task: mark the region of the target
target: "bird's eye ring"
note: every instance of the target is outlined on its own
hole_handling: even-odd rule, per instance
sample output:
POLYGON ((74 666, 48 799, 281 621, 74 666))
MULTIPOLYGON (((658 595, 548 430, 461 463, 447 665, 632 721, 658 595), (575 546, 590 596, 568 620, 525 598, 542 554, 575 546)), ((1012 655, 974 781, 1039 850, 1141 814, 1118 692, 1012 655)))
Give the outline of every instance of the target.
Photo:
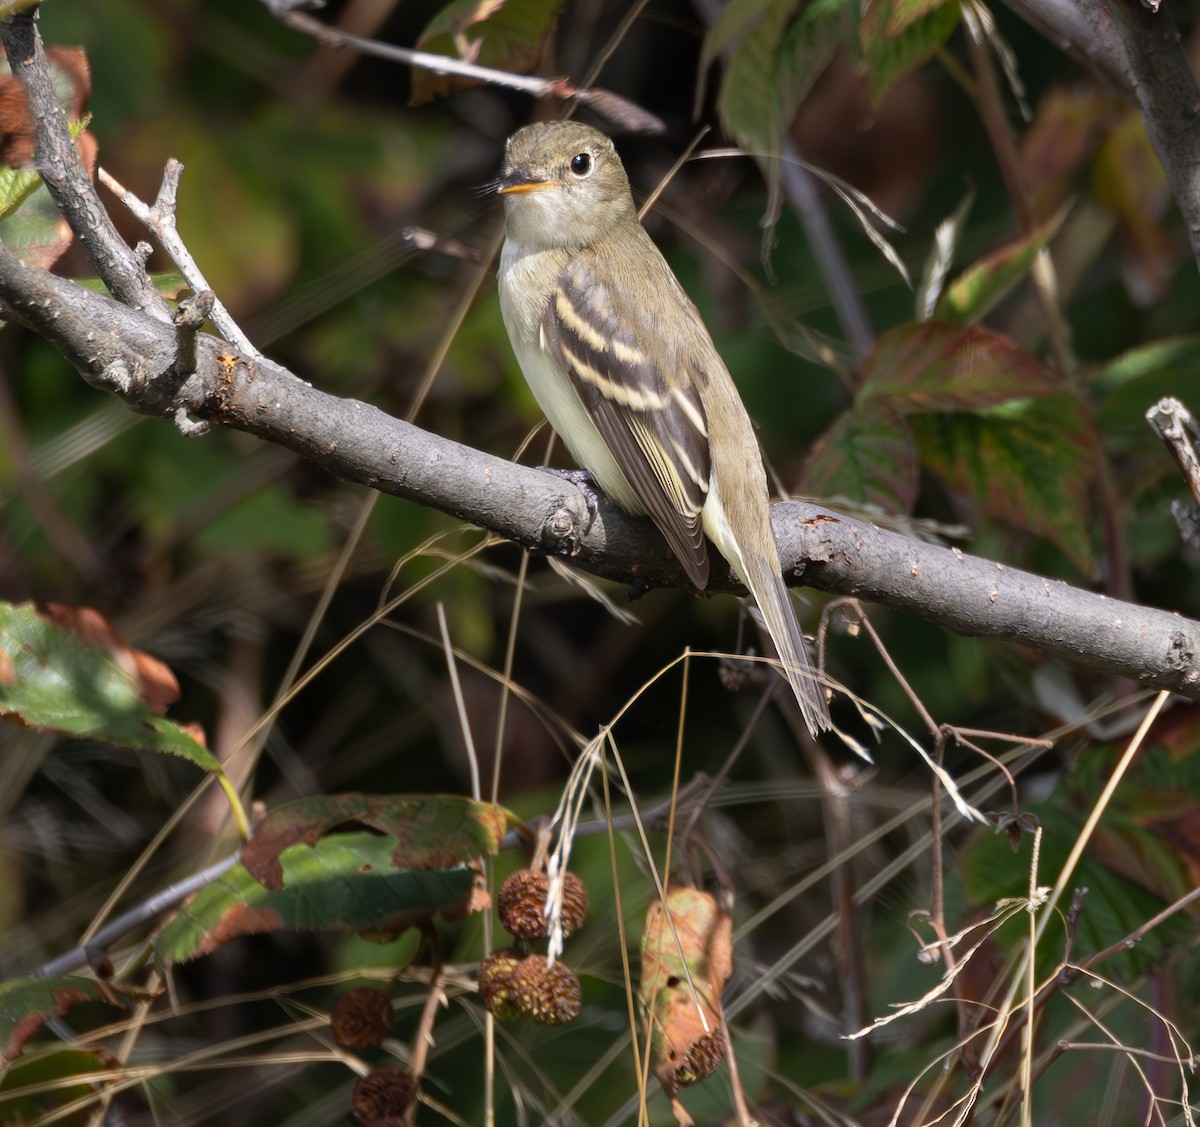
POLYGON ((581 152, 572 157, 570 164, 570 168, 573 174, 581 178, 589 175, 592 170, 592 159, 589 153, 585 152, 581 152))

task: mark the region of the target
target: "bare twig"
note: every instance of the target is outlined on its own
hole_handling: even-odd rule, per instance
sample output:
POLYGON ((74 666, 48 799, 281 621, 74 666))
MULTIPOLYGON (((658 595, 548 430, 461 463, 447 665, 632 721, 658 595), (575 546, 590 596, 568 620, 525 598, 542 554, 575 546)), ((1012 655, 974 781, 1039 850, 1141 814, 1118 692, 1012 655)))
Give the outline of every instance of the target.
POLYGON ((1173 397, 1164 397, 1146 411, 1146 418, 1150 426, 1166 445, 1169 452, 1176 461, 1194 499, 1200 506, 1200 455, 1197 451, 1197 443, 1200 439, 1200 426, 1182 402, 1173 397))
POLYGON ((90 940, 56 957, 29 972, 30 977, 51 977, 64 974, 89 964, 115 942, 137 928, 151 921, 220 877, 237 863, 240 853, 235 853, 176 883, 150 897, 140 905, 113 919, 94 934, 90 940))
MULTIPOLYGON (((1167 397, 1161 399, 1146 412, 1147 421, 1175 459, 1197 505, 1200 505, 1200 453, 1197 448, 1200 437, 1200 427, 1189 411, 1177 398, 1167 397)), ((1183 541, 1194 549, 1200 549, 1200 510, 1179 499, 1172 501, 1171 508, 1183 541)))
POLYGON ((288 26, 315 39, 327 48, 352 48, 365 54, 443 75, 469 79, 523 92, 535 97, 554 98, 584 105, 624 132, 655 134, 666 130, 660 118, 632 102, 610 91, 597 88, 586 89, 575 86, 566 77, 548 78, 520 75, 444 55, 386 43, 353 34, 330 26, 302 12, 275 13, 288 26))
MULTIPOLYGON (((99 179, 127 208, 130 212, 154 233, 163 249, 182 275, 194 294, 213 293, 201 270, 180 236, 176 224, 176 208, 179 185, 184 167, 179 161, 172 159, 167 161, 158 195, 153 205, 149 206, 102 168, 98 171, 99 179)), ((225 338, 242 352, 257 359, 260 355, 215 294, 209 316, 225 338)))
POLYGON ((0 34, 11 71, 23 85, 36 131, 35 166, 60 211, 110 291, 129 306, 165 320, 168 316, 166 303, 156 291, 138 255, 125 243, 102 205, 68 129, 65 112, 54 89, 38 27, 38 8, 31 8, 0 18, 0 34))
POLYGON ((216 299, 211 291, 204 290, 182 301, 172 319, 176 329, 177 350, 175 365, 176 374, 185 379, 196 372, 196 345, 198 334, 212 310, 216 299))
MULTIPOLYGON (((426 929, 426 937, 432 946, 429 990, 410 1048, 409 1068, 414 1080, 419 1081, 424 1072, 430 1048, 433 1042, 433 1026, 438 1009, 445 1004, 444 993, 445 970, 441 939, 436 928, 430 927, 426 929)), ((407 1124, 414 1122, 417 1109, 417 1101, 413 1102, 404 1120, 407 1124)))
POLYGON ((1098 1042, 1074 1042, 1063 1040, 1058 1042, 1058 1048, 1063 1051, 1094 1050, 1120 1053, 1124 1055, 1137 1056, 1147 1059, 1176 1066, 1180 1063, 1178 1057, 1168 1056, 1137 1048, 1128 1045, 1098 1042))

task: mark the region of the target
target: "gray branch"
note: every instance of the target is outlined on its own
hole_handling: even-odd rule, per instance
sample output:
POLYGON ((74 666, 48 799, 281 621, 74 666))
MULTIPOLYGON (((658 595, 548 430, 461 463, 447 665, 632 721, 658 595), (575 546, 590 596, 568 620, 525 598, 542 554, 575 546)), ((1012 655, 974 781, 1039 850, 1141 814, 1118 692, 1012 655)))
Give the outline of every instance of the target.
POLYGON ((1134 98, 1141 110, 1145 127, 1185 223, 1196 260, 1200 264, 1200 92, 1167 3, 1147 5, 1136 0, 1050 0, 1044 4, 1026 0, 1009 0, 1009 5, 1105 76, 1120 90, 1134 98))
POLYGON ((168 316, 165 302, 156 291, 141 260, 119 234, 103 206, 70 134, 66 115, 56 93, 38 29, 39 8, 33 7, 0 19, 0 35, 12 73, 21 81, 36 130, 34 164, 56 205, 109 290, 133 308, 150 311, 163 318, 168 316))
MULTIPOLYGON (((186 416, 237 429, 285 447, 340 477, 434 508, 484 528, 533 552, 570 555, 577 565, 595 574, 642 588, 667 585, 689 590, 688 581, 652 523, 627 516, 604 502, 590 525, 586 501, 571 482, 428 433, 364 403, 326 394, 270 363, 245 357, 212 335, 197 335, 193 369, 186 374, 176 369, 177 334, 172 326, 26 264, 0 245, 0 299, 14 318, 49 340, 90 383, 123 399, 133 410, 165 419, 186 416)), ((1151 687, 1169 689, 1200 700, 1200 624, 1169 612, 1142 607, 887 531, 814 505, 786 501, 773 508, 775 527, 789 580, 834 593, 855 595, 920 617, 958 634, 1008 640, 1151 687)), ((711 591, 739 591, 727 566, 714 555, 711 591)))

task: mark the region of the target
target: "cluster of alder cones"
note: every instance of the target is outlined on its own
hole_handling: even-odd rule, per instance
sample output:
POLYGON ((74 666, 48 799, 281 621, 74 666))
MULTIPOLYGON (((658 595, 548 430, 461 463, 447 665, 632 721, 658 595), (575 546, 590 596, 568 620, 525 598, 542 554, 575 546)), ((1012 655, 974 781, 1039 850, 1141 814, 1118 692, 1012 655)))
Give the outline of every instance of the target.
MULTIPOLYGON (((357 1082, 351 1101, 352 1112, 364 1127, 407 1127, 419 1093, 419 1084, 409 1069, 401 1065, 388 1065, 375 1068, 357 1082)), ((338 1043, 351 1049, 362 1049, 379 1045, 391 1034, 394 1022, 394 1008, 388 995, 372 987, 355 987, 345 991, 337 998, 330 1015, 331 1032, 338 1043)))
MULTIPOLYGON (((485 1008, 499 1020, 511 1020, 524 1016, 542 1024, 555 1025, 573 1020, 581 1010, 581 991, 578 976, 561 961, 549 962, 545 954, 531 951, 531 946, 546 940, 549 925, 544 913, 549 887, 549 876, 542 870, 521 869, 507 878, 499 891, 497 906, 502 925, 517 941, 512 947, 494 952, 481 961, 478 973, 479 991, 485 1008)), ((586 919, 588 899, 582 880, 568 870, 564 872, 561 921, 564 938, 579 929, 586 919)))

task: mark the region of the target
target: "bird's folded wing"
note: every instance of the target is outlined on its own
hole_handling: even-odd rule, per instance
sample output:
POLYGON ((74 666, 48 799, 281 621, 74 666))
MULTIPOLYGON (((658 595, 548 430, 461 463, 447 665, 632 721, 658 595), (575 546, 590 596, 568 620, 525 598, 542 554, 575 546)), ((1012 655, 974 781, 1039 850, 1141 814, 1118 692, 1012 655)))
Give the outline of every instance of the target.
POLYGON ((706 415, 696 382, 697 372, 664 370, 638 342, 647 340, 655 329, 647 322, 654 315, 613 280, 599 281, 584 261, 574 260, 565 267, 542 323, 543 341, 565 372, 631 487, 698 588, 707 585, 709 565, 701 518, 710 478, 710 457, 706 415))

